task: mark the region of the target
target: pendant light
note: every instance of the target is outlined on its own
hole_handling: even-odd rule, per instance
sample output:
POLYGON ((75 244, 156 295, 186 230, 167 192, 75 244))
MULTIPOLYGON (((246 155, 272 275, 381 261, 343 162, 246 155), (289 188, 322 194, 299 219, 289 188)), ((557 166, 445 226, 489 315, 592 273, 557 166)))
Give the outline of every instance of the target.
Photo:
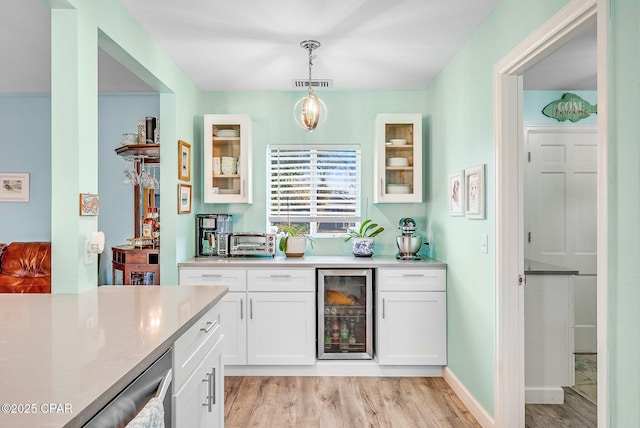
POLYGON ((325 122, 327 115, 327 110, 323 101, 314 94, 311 86, 312 82, 311 71, 314 57, 313 50, 321 46, 320 42, 313 40, 305 40, 300 43, 300 46, 308 51, 309 74, 308 85, 308 92, 306 96, 297 101, 294 107, 294 118, 297 124, 308 132, 315 130, 319 124, 325 122))

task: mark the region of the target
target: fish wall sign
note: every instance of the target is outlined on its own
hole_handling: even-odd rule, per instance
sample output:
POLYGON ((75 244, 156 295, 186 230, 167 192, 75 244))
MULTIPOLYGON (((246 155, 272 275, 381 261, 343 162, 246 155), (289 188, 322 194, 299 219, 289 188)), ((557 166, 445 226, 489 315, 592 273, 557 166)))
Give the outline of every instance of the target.
POLYGON ((543 108, 542 113, 546 116, 557 120, 561 122, 568 120, 575 123, 582 119, 589 117, 592 114, 597 114, 597 105, 592 105, 587 101, 575 94, 569 93, 564 93, 560 99, 550 103, 543 108))

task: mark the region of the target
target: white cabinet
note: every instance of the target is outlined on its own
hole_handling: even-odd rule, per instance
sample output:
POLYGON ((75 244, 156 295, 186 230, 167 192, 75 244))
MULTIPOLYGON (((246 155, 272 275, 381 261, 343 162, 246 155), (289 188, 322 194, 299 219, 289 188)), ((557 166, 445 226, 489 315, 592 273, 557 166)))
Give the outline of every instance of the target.
POLYGON ((224 427, 224 400, 223 396, 224 368, 222 361, 222 342, 221 317, 219 305, 216 305, 176 341, 174 345, 174 386, 172 398, 173 412, 173 426, 180 427, 224 427))
POLYGON ((249 365, 315 365, 315 270, 304 268, 289 268, 283 270, 263 269, 247 270, 249 307, 247 361, 249 365))
POLYGON ((379 365, 446 365, 446 273, 444 269, 413 269, 379 268, 378 272, 376 312, 377 327, 376 354, 379 365))
POLYGON ((180 268, 180 285, 194 284, 227 285, 230 290, 222 303, 223 331, 225 338, 223 357, 225 365, 315 365, 315 272, 313 268, 263 269, 236 269, 214 268, 198 269, 180 268))
POLYGON ((376 118, 375 131, 375 164, 374 191, 374 203, 422 203, 422 182, 423 161, 422 154, 422 114, 378 114, 376 118))
POLYGON ((203 165, 204 177, 203 198, 205 203, 252 203, 252 177, 251 173, 252 165, 251 148, 252 144, 251 121, 248 115, 236 114, 231 115, 223 114, 204 115, 204 148, 203 165))
POLYGON ((223 359, 225 365, 245 365, 247 361, 247 296, 246 269, 218 269, 214 268, 198 269, 180 268, 180 285, 221 285, 229 287, 229 291, 223 298, 221 304, 222 320, 222 332, 225 338, 223 346, 223 359))

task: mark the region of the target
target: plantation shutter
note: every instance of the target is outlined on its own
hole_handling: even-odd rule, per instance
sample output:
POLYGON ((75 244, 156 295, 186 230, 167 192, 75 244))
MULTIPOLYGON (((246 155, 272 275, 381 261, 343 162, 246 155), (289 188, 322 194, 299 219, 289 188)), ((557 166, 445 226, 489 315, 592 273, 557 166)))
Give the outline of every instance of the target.
POLYGON ((270 146, 268 150, 268 211, 269 221, 273 223, 292 222, 356 222, 360 220, 360 186, 361 155, 359 146, 288 146, 270 146))

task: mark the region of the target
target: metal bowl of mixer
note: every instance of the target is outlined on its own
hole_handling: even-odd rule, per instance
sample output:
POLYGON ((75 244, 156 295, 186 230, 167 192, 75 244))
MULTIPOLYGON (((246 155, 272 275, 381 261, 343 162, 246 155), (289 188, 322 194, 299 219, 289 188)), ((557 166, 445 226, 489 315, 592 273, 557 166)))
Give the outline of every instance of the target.
POLYGON ((420 251, 422 243, 422 236, 397 236, 396 241, 400 255, 407 256, 414 256, 420 251))

